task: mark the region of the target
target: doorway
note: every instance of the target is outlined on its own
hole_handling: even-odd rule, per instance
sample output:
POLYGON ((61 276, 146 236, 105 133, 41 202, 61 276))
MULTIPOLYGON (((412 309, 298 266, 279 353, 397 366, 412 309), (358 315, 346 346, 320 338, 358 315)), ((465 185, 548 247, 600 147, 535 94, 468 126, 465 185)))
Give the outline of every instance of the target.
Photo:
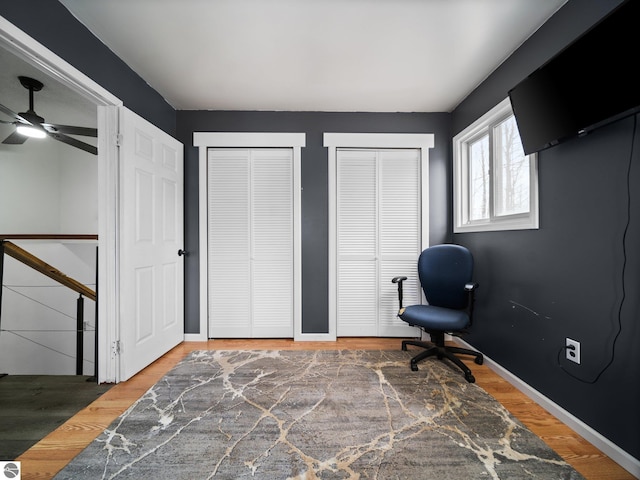
POLYGON ((428 245, 429 181, 429 149, 434 146, 434 134, 374 134, 324 133, 324 144, 329 150, 329 330, 328 339, 344 336, 419 336, 418 329, 410 327, 396 318, 397 296, 392 287, 391 278, 397 275, 405 275, 412 279, 405 290, 406 298, 421 299, 415 271, 418 254, 428 245))
MULTIPOLYGON (((37 111, 45 116, 49 122, 58 122, 57 110, 47 111, 46 95, 51 94, 59 105, 61 100, 69 110, 61 123, 93 127, 100 123, 97 111, 100 106, 111 105, 122 105, 121 101, 99 86, 5 19, 0 17, 0 48, 12 62, 20 62, 27 67, 20 74, 27 73, 43 83, 45 88, 35 96, 35 106, 37 111)), ((88 201, 83 205, 73 205, 73 209, 86 209, 89 204, 98 212, 79 211, 82 216, 90 215, 97 217, 93 232, 81 232, 101 235, 109 231, 109 227, 100 224, 106 219, 103 213, 106 206, 101 195, 101 180, 106 169, 103 156, 94 156, 78 150, 79 154, 72 150, 73 155, 88 155, 92 166, 87 162, 87 158, 77 159, 80 169, 72 169, 66 181, 71 182, 77 181, 80 172, 96 176, 86 185, 95 185, 91 192, 92 201, 88 201)), ((102 278, 98 278, 98 284, 106 285, 108 281, 107 263, 109 254, 103 242, 107 235, 102 235, 98 243, 99 252, 98 269, 102 278)), ((84 227, 71 220, 58 227, 68 232, 84 227)), ((3 78, 3 82, 17 82, 17 78, 3 78)), ((103 373, 97 376, 103 381, 110 381, 103 373)), ((98 317, 106 319, 107 315, 99 310, 98 317)), ((97 144, 100 149, 100 143, 106 139, 98 137, 97 144)), ((107 303, 108 296, 103 296, 102 306, 107 303)), ((96 333, 103 340, 102 331, 96 333)), ((36 140, 28 140, 35 145, 36 140)), ((56 233, 46 231, 41 233, 56 233)), ((91 248, 95 252, 95 245, 91 248)), ((48 230, 46 226, 42 228, 48 230)))
POLYGON ((420 303, 420 298, 415 271, 416 259, 422 249, 420 164, 420 149, 340 149, 336 153, 336 260, 337 336, 405 337, 414 334, 416 330, 397 318, 397 295, 390 279, 400 274, 408 277, 405 287, 405 298, 408 304, 420 303))
POLYGON ((216 338, 293 338, 294 277, 293 210, 293 148, 210 148, 208 152, 209 218, 209 247, 207 252, 209 260, 209 336, 216 338))
MULTIPOLYGON (((121 350, 121 339, 126 333, 125 328, 130 317, 124 318, 121 313, 121 304, 126 305, 132 293, 124 289, 126 282, 121 282, 122 273, 122 259, 126 258, 128 243, 122 239, 121 222, 125 207, 120 196, 121 168, 126 162, 120 154, 118 142, 121 136, 119 115, 125 111, 122 101, 9 22, 0 17, 0 46, 39 70, 48 77, 65 86, 97 107, 98 191, 97 195, 98 211, 98 301, 98 364, 97 375, 99 383, 117 383, 133 373, 122 368, 127 359, 121 350)), ((166 155, 167 150, 161 145, 161 161, 166 163, 171 157, 166 155)), ((182 311, 180 311, 180 328, 183 329, 182 311)), ((172 196, 182 201, 181 195, 177 193, 172 196)), ((124 354, 129 355, 133 353, 130 347, 124 354)), ((159 296, 155 296, 156 301, 163 301, 159 296)), ((177 255, 177 249, 172 247, 172 251, 177 255)), ((145 126, 154 127, 145 121, 145 126)), ((180 150, 180 163, 183 154, 180 150)), ((163 310, 163 304, 157 310, 163 310)), ((181 227, 181 222, 175 223, 181 227)), ((179 306, 173 310, 180 310, 179 306)))
MULTIPOLYGON (((291 165, 285 168, 290 171, 290 185, 281 191, 290 191, 289 199, 280 206, 287 204, 286 208, 290 210, 290 232, 291 250, 285 254, 292 259, 292 265, 285 267, 290 274, 282 276, 291 286, 284 289, 292 293, 287 308, 291 312, 292 332, 287 330, 286 336, 293 336, 295 340, 303 339, 301 317, 301 187, 301 148, 305 146, 305 134, 299 133, 216 132, 195 132, 194 137, 194 145, 199 148, 199 204, 200 252, 207 252, 200 255, 200 339, 205 340, 214 336, 217 329, 209 323, 216 313, 216 298, 209 298, 215 277, 210 279, 210 261, 216 259, 210 255, 210 232, 211 225, 210 218, 210 188, 209 155, 213 148, 220 151, 251 152, 261 152, 259 163, 268 167, 273 152, 287 150, 291 156, 284 164, 291 165)), ((232 324, 235 314, 233 308, 224 314, 232 324)), ((251 276, 246 276, 239 289, 245 288, 251 276)), ((243 295, 235 304, 250 301, 243 295)), ((239 318, 251 318, 248 311, 239 318)), ((259 327, 265 332, 269 331, 269 326, 259 327)), ((247 179, 241 183, 245 186, 249 184, 247 179)), ((268 194, 268 188, 260 191, 268 194)), ((226 333, 226 335, 237 335, 237 333, 226 333)), ((266 178, 267 168, 262 175, 266 178)))

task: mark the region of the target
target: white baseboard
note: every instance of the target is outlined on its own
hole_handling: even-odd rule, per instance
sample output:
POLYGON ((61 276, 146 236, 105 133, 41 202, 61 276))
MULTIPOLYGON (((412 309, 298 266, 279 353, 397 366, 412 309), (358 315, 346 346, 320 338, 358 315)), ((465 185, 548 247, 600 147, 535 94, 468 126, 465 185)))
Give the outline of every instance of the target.
POLYGON ((200 342, 207 341, 208 339, 206 333, 204 334, 200 333, 196 334, 191 334, 185 333, 184 336, 184 341, 187 342, 200 342))
MULTIPOLYGON (((609 440, 579 419, 533 388, 516 376, 488 357, 484 355, 484 362, 487 366, 561 421, 621 466, 635 477, 640 479, 640 461, 609 440)), ((456 336, 453 340, 467 348, 475 348, 456 336)))
POLYGON ((315 334, 308 334, 302 333, 295 336, 294 341, 315 341, 336 342, 336 336, 333 334, 326 333, 328 334, 319 333, 315 334))
MULTIPOLYGON (((300 334, 293 340, 298 341, 315 341, 336 342, 336 336, 329 334, 300 334)), ((184 342, 194 342, 209 341, 207 334, 197 333, 199 334, 192 334, 184 333, 184 342)))

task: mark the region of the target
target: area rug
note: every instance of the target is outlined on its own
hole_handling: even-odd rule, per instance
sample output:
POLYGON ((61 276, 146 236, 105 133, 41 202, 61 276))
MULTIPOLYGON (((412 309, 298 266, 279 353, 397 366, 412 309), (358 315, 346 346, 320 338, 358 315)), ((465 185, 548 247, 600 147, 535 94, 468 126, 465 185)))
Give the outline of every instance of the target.
POLYGON ((410 352, 394 351, 197 351, 189 355, 135 403, 54 478, 59 479, 260 479, 527 479, 579 479, 583 478, 480 387, 466 382, 460 372, 445 363, 434 360, 424 362, 417 373, 409 369, 410 352))

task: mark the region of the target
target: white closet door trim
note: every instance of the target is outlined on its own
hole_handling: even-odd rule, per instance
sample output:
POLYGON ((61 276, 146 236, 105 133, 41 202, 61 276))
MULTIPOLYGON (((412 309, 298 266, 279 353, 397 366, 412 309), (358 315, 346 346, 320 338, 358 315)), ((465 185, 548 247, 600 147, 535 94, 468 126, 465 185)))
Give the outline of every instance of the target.
POLYGON ((422 200, 422 249, 426 248, 428 244, 429 186, 429 149, 434 147, 434 134, 405 134, 383 133, 323 133, 323 146, 328 148, 328 165, 329 241, 329 330, 327 338, 335 340, 337 336, 337 300, 336 295, 337 255, 336 224, 337 220, 336 199, 337 187, 336 154, 338 148, 374 148, 378 149, 391 148, 412 148, 421 150, 421 194, 422 200))
POLYGON ((302 147, 306 146, 306 134, 302 133, 271 133, 253 132, 249 133, 239 132, 194 132, 194 146, 199 147, 245 147, 249 148, 270 147, 278 147, 289 148, 302 147))
POLYGON ((185 340, 204 341, 208 339, 208 279, 207 270, 208 266, 207 213, 207 148, 212 147, 245 147, 249 148, 272 147, 293 148, 293 176, 294 256, 294 340, 302 339, 302 313, 301 302, 302 296, 301 271, 301 148, 306 145, 306 133, 230 132, 193 132, 194 146, 199 148, 199 239, 200 297, 200 328, 198 334, 185 334, 185 340))

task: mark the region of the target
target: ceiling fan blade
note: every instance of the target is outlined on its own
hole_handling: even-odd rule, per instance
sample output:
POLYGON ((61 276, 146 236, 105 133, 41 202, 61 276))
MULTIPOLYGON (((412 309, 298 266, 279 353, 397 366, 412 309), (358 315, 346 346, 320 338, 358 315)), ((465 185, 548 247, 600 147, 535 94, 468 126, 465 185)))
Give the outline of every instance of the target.
POLYGON ((58 133, 72 135, 77 135, 93 137, 97 137, 97 129, 93 128, 74 126, 52 124, 46 123, 41 123, 42 127, 50 133, 58 133))
POLYGON ((15 123, 15 120, 26 125, 33 125, 33 122, 24 117, 25 113, 17 113, 12 110, 8 107, 6 107, 0 103, 0 111, 4 112, 5 113, 11 117, 12 117, 16 119, 12 122, 4 122, 4 121, 1 123, 15 123))
POLYGON ((5 144, 10 144, 15 145, 22 144, 26 141, 28 137, 24 135, 20 134, 15 131, 9 135, 2 143, 5 144))
POLYGON ((19 118, 18 114, 14 112, 10 109, 1 104, 0 105, 0 110, 9 116, 15 119, 17 119, 19 118))
POLYGON ((7 115, 22 123, 26 124, 31 125, 31 122, 23 117, 23 116, 13 111, 7 107, 1 104, 0 105, 0 111, 4 112, 7 115))
POLYGON ((59 141, 83 150, 92 154, 97 155, 98 151, 96 147, 61 133, 49 132, 48 135, 53 138, 59 141))

